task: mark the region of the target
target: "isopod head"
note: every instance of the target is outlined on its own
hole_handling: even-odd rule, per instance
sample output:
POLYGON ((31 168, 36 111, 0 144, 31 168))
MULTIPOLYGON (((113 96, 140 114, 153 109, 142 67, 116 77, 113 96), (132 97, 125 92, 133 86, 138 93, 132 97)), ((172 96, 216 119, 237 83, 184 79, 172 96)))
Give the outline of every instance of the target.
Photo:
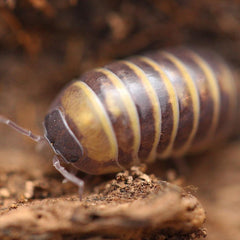
POLYGON ((116 172, 122 169, 121 168, 118 163, 118 152, 115 136, 111 125, 101 104, 96 96, 86 84, 80 81, 75 81, 70 84, 61 92, 52 106, 44 121, 45 137, 48 141, 57 155, 68 163, 70 163, 76 168, 86 173, 93 174, 100 174, 116 172))
POLYGON ((57 155, 60 155, 65 162, 69 163, 73 163, 83 158, 83 149, 77 138, 75 136, 69 127, 61 110, 57 108, 50 112, 45 118, 44 124, 45 132, 45 137, 48 141, 57 155))

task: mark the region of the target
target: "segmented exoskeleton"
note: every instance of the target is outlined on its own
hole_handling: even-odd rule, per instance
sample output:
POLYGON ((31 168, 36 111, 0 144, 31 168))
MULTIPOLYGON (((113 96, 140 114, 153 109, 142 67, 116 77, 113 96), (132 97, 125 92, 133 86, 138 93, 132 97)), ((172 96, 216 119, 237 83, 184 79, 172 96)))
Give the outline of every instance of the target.
POLYGON ((181 156, 188 152, 194 152, 201 151, 209 147, 214 143, 227 138, 233 130, 233 125, 236 120, 237 106, 237 88, 231 70, 221 58, 214 53, 202 50, 194 51, 182 48, 166 51, 158 51, 116 62, 91 71, 69 84, 61 93, 52 106, 49 115, 45 118, 46 136, 53 145, 61 154, 64 158, 82 171, 94 174, 100 174, 117 171, 138 163, 152 161, 158 158, 177 157, 181 156), (58 124, 53 124, 53 119, 64 119, 68 128, 60 131, 58 124), (64 132, 69 133, 70 128, 75 139, 62 141, 61 137, 64 132), (79 152, 75 153, 69 145, 75 142, 79 152))

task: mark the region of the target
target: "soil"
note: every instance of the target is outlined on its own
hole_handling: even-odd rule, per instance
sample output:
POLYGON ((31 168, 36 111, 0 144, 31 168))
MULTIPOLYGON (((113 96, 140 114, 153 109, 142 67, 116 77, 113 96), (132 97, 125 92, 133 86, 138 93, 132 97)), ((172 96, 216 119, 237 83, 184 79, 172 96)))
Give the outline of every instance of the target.
POLYGON ((177 235, 182 239, 194 239, 200 236, 206 236, 206 230, 201 228, 205 218, 205 212, 198 200, 189 193, 176 185, 160 180, 153 175, 148 175, 142 172, 139 167, 132 167, 130 171, 127 170, 116 175, 115 179, 105 181, 101 181, 97 184, 90 181, 92 186, 86 190, 81 202, 75 188, 71 190, 67 187, 65 195, 62 191, 61 186, 56 189, 56 185, 61 184, 60 182, 54 181, 50 178, 43 178, 37 181, 25 180, 19 177, 18 184, 23 186, 22 191, 17 193, 13 191, 16 187, 10 177, 6 177, 8 180, 0 191, 1 197, 6 199, 2 202, 0 225, 1 232, 0 237, 5 238, 10 237, 16 239, 35 239, 36 235, 42 239, 91 239, 95 236, 98 239, 137 239, 141 238, 148 239, 175 239, 177 235), (11 196, 19 195, 19 200, 10 202, 11 196), (55 191, 50 191, 55 187, 55 191))
MULTIPOLYGON (((82 173, 77 174, 86 184, 82 201, 80 202, 76 187, 70 183, 62 183, 62 177, 52 166, 52 152, 48 146, 37 145, 27 138, 20 135, 4 125, 0 125, 0 239, 48 240, 99 239, 152 239, 165 240, 186 239, 233 240, 240 239, 240 139, 234 139, 202 155, 190 156, 178 162, 170 160, 156 162, 150 165, 135 166, 130 169, 116 174, 100 176, 92 176, 82 173)), ((102 65, 112 60, 149 50, 179 45, 199 45, 214 49, 225 57, 232 65, 236 74, 240 74, 239 19, 240 3, 236 0, 199 0, 186 1, 172 0, 156 1, 152 0, 126 1, 88 1, 66 0, 60 1, 8 0, 0 2, 0 114, 8 117, 37 134, 42 134, 42 122, 50 104, 56 95, 65 84, 85 71, 94 67, 102 65)))

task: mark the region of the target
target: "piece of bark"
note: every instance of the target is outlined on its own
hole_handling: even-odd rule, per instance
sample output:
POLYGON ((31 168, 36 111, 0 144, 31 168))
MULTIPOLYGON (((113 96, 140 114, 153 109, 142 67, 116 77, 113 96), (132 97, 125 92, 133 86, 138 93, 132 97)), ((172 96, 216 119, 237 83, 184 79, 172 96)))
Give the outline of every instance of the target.
POLYGON ((8 236, 15 237, 18 239, 31 239, 36 235, 41 236, 43 240, 56 239, 71 239, 70 236, 81 239, 86 239, 92 237, 97 237, 115 239, 140 239, 154 237, 157 239, 172 239, 179 237, 178 239, 196 239, 201 236, 205 236, 205 231, 201 229, 205 219, 205 212, 198 200, 193 196, 177 186, 158 179, 153 175, 148 175, 142 172, 137 167, 133 167, 130 171, 125 171, 116 175, 116 179, 104 183, 96 188, 94 193, 88 194, 86 192, 82 202, 76 196, 60 198, 30 201, 26 200, 12 205, 7 212, 0 217, 0 237, 4 238, 8 236))

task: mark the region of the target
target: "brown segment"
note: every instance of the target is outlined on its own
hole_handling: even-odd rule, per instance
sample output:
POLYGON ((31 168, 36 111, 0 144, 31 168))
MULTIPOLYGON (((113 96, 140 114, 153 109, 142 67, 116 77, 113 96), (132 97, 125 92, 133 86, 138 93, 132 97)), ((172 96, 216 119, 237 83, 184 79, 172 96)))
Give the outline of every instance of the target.
POLYGON ((171 133, 173 130, 173 115, 172 104, 170 101, 169 94, 163 80, 162 80, 159 72, 158 72, 145 61, 140 57, 133 57, 135 58, 130 58, 129 60, 141 68, 145 73, 150 82, 154 88, 157 94, 160 105, 162 118, 161 135, 157 150, 158 153, 162 153, 169 146, 171 138, 171 133))
POLYGON ((174 146, 174 150, 178 150, 179 149, 185 145, 185 143, 189 137, 193 128, 193 119, 194 121, 193 106, 192 99, 190 98, 190 94, 182 75, 181 74, 175 65, 169 60, 165 57, 159 53, 150 53, 146 55, 146 56, 152 59, 158 63, 161 67, 164 72, 165 72, 172 83, 175 87, 179 102, 179 112, 180 116, 177 135, 175 141, 174 146))
POLYGON ((108 69, 118 76, 123 82, 126 86, 136 106, 138 112, 140 124, 141 136, 141 143, 139 151, 139 157, 142 161, 147 158, 153 146, 154 141, 153 137, 155 133, 155 122, 153 114, 153 109, 152 105, 145 88, 144 89, 142 81, 132 69, 122 62, 115 62, 104 67, 108 69))
POLYGON ((136 161, 137 156, 135 155, 134 148, 134 140, 133 129, 132 131, 130 120, 125 107, 120 96, 119 92, 107 76, 96 69, 92 71, 87 73, 83 76, 82 76, 80 80, 86 83, 96 94, 99 98, 103 104, 110 118, 117 139, 119 151, 119 155, 118 160, 120 165, 124 167, 128 167, 132 165, 134 161, 136 161), (110 106, 109 100, 112 102, 110 106))
POLYGON ((199 65, 195 62, 191 56, 189 51, 186 49, 178 49, 169 52, 173 53, 177 57, 183 62, 196 85, 199 94, 200 106, 200 112, 198 129, 197 131, 191 147, 191 153, 195 149, 203 149, 207 147, 208 141, 209 131, 210 131, 213 119, 214 105, 213 98, 211 94, 211 89, 207 77, 202 70, 199 65))
POLYGON ((227 66, 219 56, 210 51, 207 52, 203 50, 197 52, 208 64, 214 73, 215 76, 218 82, 220 93, 220 108, 219 119, 218 124, 216 128, 215 143, 227 138, 231 132, 233 122, 235 118, 235 109, 236 107, 234 102, 235 94, 236 87, 231 85, 235 83, 227 76, 227 75, 224 68, 227 68, 227 66))

